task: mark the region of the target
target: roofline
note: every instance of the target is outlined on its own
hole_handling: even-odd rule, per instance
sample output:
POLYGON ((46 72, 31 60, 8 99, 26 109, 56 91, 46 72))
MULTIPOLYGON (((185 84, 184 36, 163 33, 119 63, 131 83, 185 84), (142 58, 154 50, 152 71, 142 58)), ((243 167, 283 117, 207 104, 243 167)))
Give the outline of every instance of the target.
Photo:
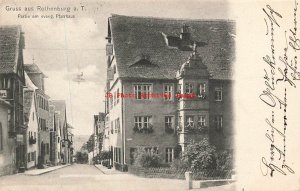
POLYGON ((132 16, 122 15, 111 13, 111 17, 108 18, 117 17, 122 17, 139 18, 149 19, 166 20, 170 20, 187 21, 194 21, 211 22, 218 22, 216 21, 229 22, 234 23, 237 21, 230 19, 199 19, 183 18, 178 18, 162 17, 145 16, 132 16))

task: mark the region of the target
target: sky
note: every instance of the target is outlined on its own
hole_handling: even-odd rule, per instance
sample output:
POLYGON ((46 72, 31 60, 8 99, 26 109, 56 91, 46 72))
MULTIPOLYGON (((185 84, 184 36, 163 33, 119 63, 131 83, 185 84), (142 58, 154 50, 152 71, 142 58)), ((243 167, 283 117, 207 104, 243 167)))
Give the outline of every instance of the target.
POLYGON ((186 1, 175 0, 173 1, 167 0, 161 1, 147 0, 140 2, 131 0, 121 1, 114 0, 106 1, 81 1, 73 0, 67 2, 57 1, 0 1, 1 8, 0 17, 0 23, 7 25, 21 25, 25 36, 24 63, 29 64, 33 63, 37 64, 47 77, 45 80, 45 85, 46 93, 54 100, 66 100, 67 108, 67 120, 74 127, 73 132, 76 135, 90 135, 93 131, 93 115, 99 112, 104 112, 104 92, 106 77, 106 59, 105 50, 107 31, 107 18, 114 14, 133 16, 140 16, 170 18, 201 19, 236 19, 230 14, 226 1, 198 1, 194 0, 186 1), (25 7, 32 7, 36 8, 36 6, 61 7, 76 7, 80 10, 76 12, 75 19, 20 18, 18 18, 18 14, 31 14, 48 15, 54 13, 46 12, 24 12, 25 7), (82 83, 74 82, 72 79, 82 72, 86 81, 82 83), (22 11, 17 11, 9 10, 8 5, 10 8, 21 7, 22 11), (81 7, 84 6, 83 12, 81 7))

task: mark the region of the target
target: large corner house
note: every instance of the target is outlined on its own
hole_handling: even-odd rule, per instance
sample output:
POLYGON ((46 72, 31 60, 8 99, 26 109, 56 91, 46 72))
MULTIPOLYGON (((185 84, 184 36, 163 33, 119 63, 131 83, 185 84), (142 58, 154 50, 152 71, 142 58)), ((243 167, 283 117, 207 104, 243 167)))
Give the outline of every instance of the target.
POLYGON ((107 62, 106 109, 106 116, 104 142, 103 148, 113 151, 112 164, 121 168, 132 163, 134 151, 141 146, 148 152, 157 152, 166 164, 174 161, 174 150, 179 147, 183 152, 189 142, 196 141, 206 138, 220 150, 224 149, 232 151, 233 139, 233 113, 232 98, 234 50, 235 22, 220 20, 178 20, 153 18, 130 17, 114 15, 108 19, 108 31, 106 51, 107 57, 107 62), (159 94, 171 95, 160 98, 159 94), (193 98, 184 95, 195 95, 193 98))

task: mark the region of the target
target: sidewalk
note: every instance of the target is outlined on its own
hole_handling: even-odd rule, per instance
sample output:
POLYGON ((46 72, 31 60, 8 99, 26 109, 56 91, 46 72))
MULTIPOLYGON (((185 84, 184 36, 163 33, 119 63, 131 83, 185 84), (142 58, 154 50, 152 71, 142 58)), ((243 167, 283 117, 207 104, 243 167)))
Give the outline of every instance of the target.
POLYGON ((108 175, 117 174, 126 174, 126 172, 123 172, 115 170, 113 167, 110 169, 107 168, 107 167, 100 165, 93 165, 103 173, 108 175))
POLYGON ((65 164, 67 165, 62 165, 50 167, 43 169, 37 169, 29 170, 24 172, 24 175, 31 176, 35 176, 50 172, 55 170, 63 168, 72 165, 70 164, 65 164))

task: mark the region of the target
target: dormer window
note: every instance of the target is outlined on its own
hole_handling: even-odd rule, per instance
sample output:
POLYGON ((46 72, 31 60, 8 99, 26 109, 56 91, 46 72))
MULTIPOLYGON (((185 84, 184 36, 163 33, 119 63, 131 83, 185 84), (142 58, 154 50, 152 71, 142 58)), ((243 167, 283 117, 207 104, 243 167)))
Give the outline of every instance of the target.
POLYGON ((129 66, 130 68, 133 67, 137 68, 152 67, 157 67, 159 66, 155 64, 150 61, 150 57, 146 55, 142 55, 144 54, 137 56, 133 64, 129 66))

